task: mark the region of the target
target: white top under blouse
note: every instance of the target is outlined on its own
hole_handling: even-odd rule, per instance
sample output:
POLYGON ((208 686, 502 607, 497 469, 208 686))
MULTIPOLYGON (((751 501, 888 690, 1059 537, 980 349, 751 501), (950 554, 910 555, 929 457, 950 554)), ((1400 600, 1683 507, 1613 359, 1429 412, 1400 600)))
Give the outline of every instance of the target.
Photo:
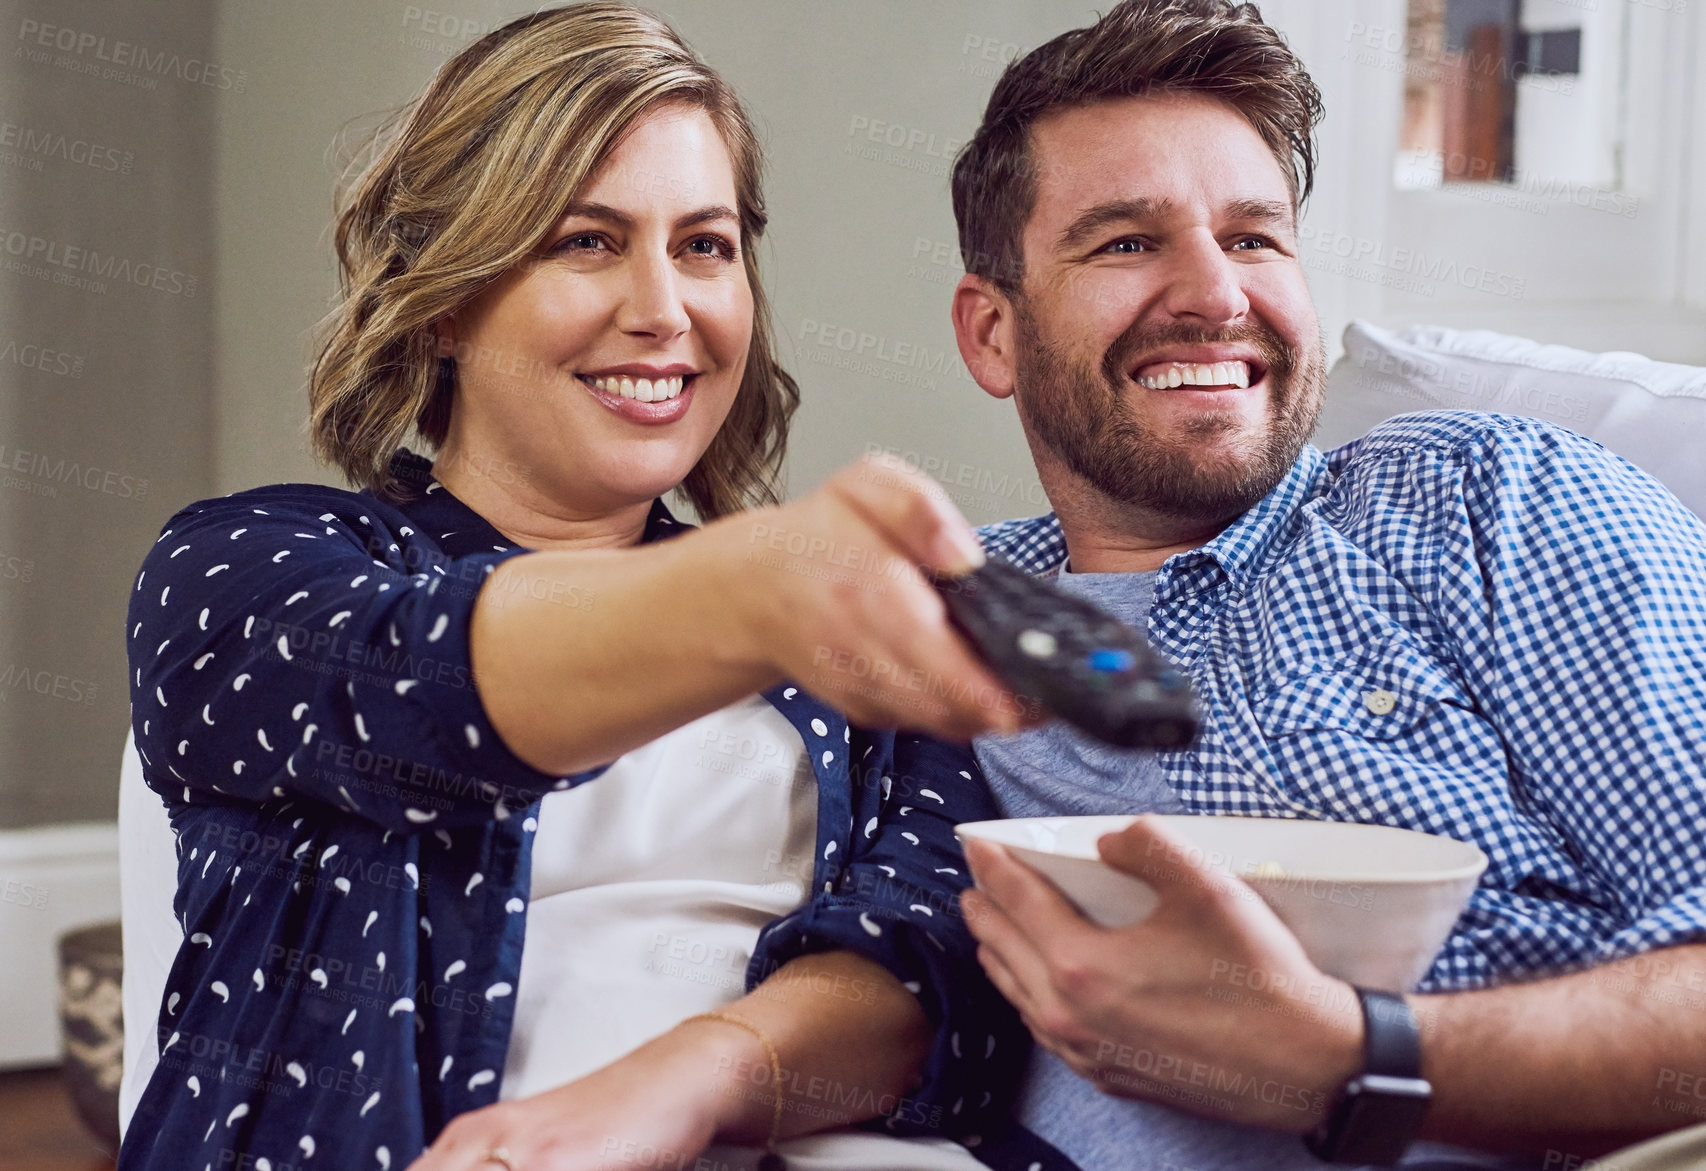
MULTIPOLYGON (((806 902, 816 840, 817 785, 800 736, 766 699, 755 695, 704 717, 623 756, 595 781, 543 797, 532 855, 532 883, 515 1018, 500 1094, 506 1101, 552 1089, 611 1063, 690 1016, 724 1007, 744 994, 746 965, 763 925, 806 902)), ((960 1146, 944 1140, 904 1140, 845 1130, 783 1143, 790 1166, 805 1171, 972 1171, 983 1167, 960 1146)), ((758 1150, 716 1147, 705 1153, 734 1169, 756 1166, 758 1150)))

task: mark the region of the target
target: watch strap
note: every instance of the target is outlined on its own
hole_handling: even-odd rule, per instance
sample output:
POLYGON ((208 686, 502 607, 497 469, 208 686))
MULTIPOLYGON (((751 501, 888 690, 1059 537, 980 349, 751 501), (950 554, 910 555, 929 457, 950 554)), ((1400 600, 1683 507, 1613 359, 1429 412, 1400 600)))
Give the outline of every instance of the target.
POLYGON ((1357 988, 1364 1021, 1364 1073, 1398 1077, 1416 1078, 1421 1076, 1421 1044, 1419 1027, 1404 997, 1381 991, 1357 988))
POLYGON ((1431 1086, 1421 1078, 1421 1049, 1419 1025, 1402 996, 1357 987, 1364 1023, 1364 1069, 1344 1084, 1321 1124, 1304 1138, 1306 1147, 1321 1159, 1390 1166, 1398 1162, 1419 1129, 1431 1098, 1431 1086))

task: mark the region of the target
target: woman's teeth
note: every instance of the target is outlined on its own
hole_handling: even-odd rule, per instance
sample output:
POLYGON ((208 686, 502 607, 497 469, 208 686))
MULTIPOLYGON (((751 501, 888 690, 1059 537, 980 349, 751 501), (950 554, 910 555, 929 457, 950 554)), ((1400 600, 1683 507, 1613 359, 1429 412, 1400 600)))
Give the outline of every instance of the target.
POLYGON ((655 380, 617 376, 613 377, 590 377, 586 379, 592 386, 604 393, 645 402, 655 402, 666 401, 679 395, 683 389, 685 380, 681 375, 655 380))
POLYGON ((1162 370, 1147 373, 1137 378, 1140 385, 1150 389, 1160 390, 1185 386, 1233 386, 1246 389, 1250 384, 1249 363, 1242 361, 1207 364, 1170 363, 1162 370))

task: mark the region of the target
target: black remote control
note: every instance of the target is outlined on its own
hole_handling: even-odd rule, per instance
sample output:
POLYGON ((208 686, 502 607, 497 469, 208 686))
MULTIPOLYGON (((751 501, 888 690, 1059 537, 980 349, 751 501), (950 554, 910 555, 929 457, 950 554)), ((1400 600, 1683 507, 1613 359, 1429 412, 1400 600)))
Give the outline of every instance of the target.
POLYGON ((958 577, 937 576, 934 584, 944 599, 951 621, 983 659, 1021 697, 1039 701, 1049 712, 1104 742, 1121 747, 1176 748, 1189 744, 1199 727, 1193 691, 1187 678, 1164 660, 1142 636, 1095 605, 1001 561, 989 559, 980 569, 958 577))

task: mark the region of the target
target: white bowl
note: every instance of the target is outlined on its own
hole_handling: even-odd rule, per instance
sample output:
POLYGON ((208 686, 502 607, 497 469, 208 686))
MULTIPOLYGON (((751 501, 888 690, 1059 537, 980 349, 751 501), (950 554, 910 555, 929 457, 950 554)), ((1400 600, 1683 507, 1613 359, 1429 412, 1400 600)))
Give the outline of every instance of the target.
MULTIPOLYGON (((1363 987, 1401 993, 1414 988, 1451 932, 1489 860, 1476 846, 1443 837, 1387 826, 1291 819, 1160 815, 1157 819, 1188 845, 1196 861, 1243 879, 1296 935, 1309 957, 1323 972, 1363 987)), ((1097 855, 1096 840, 1131 824, 1133 815, 993 820, 957 825, 959 838, 998 842, 1051 880, 1088 918, 1111 928, 1139 923, 1158 905, 1159 897, 1147 883, 1106 866, 1097 855)))

